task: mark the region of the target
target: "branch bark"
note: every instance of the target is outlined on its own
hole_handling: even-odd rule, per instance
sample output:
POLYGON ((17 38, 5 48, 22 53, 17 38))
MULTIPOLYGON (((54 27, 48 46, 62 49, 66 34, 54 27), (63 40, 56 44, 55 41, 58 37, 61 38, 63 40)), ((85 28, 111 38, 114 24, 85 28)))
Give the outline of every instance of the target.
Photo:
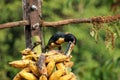
POLYGON ((0 29, 7 28, 16 27, 20 26, 19 27, 26 25, 29 25, 29 22, 27 20, 23 20, 23 21, 10 22, 4 24, 0 24, 0 29))
MULTIPOLYGON (((47 22, 43 20, 41 21, 43 22, 39 22, 43 24, 41 24, 43 28, 44 27, 57 27, 70 24, 86 23, 107 23, 115 21, 120 20, 120 14, 112 16, 108 16, 100 17, 102 16, 98 17, 87 18, 77 19, 69 19, 63 20, 52 22, 47 22)), ((29 25, 29 22, 26 20, 22 20, 24 21, 11 22, 3 24, 0 25, 0 28, 8 28, 18 26, 25 25, 29 25)))
POLYGON ((65 25, 69 24, 73 24, 84 23, 108 23, 113 21, 120 20, 120 14, 113 16, 108 16, 100 17, 102 16, 98 17, 87 18, 79 19, 68 19, 54 22, 44 22, 43 20, 43 26, 50 27, 56 27, 65 25))

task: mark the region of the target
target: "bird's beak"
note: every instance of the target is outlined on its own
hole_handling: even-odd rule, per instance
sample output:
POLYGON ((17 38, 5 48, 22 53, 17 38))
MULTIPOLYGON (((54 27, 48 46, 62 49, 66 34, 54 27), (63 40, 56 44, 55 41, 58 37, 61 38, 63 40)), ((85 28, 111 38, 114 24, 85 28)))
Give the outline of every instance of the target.
POLYGON ((67 56, 71 56, 70 55, 73 49, 75 44, 74 43, 70 43, 68 51, 66 53, 67 56))

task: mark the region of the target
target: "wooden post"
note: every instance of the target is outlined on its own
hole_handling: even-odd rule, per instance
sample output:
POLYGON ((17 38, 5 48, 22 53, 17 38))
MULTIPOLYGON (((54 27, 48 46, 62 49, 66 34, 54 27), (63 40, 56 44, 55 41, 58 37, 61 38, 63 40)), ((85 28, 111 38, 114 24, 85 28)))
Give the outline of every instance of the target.
POLYGON ((39 42, 43 43, 42 42, 42 41, 41 37, 42 39, 41 35, 42 37, 41 32, 41 22, 40 24, 41 20, 41 16, 42 16, 41 10, 42 0, 23 0, 23 4, 22 2, 23 6, 23 13, 24 11, 23 15, 24 14, 23 18, 24 20, 28 20, 29 21, 29 25, 25 25, 24 30, 25 28, 25 35, 26 43, 26 47, 29 47, 32 43, 32 37, 35 36, 39 37, 39 42))

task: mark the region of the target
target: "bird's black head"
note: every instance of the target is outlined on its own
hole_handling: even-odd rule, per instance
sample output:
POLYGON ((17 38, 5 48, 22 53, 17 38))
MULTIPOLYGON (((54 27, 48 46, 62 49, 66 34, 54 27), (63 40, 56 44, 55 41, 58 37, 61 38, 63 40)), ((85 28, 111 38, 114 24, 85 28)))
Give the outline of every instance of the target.
POLYGON ((75 45, 76 43, 76 37, 72 34, 69 33, 65 35, 65 42, 69 42, 70 41, 74 43, 75 45))

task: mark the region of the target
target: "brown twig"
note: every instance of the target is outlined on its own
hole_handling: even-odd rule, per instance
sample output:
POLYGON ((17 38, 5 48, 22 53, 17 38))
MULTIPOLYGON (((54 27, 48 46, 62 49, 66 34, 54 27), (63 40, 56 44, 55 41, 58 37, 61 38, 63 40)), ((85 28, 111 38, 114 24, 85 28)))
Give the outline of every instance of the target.
POLYGON ((29 22, 27 20, 23 20, 23 21, 10 22, 4 24, 0 24, 0 25, 1 30, 3 28, 8 28, 14 27, 18 26, 16 27, 20 26, 29 25, 29 22))
MULTIPOLYGON (((42 23, 42 26, 45 27, 56 27, 65 25, 70 24, 86 23, 108 23, 113 21, 120 20, 120 14, 113 16, 96 17, 89 18, 77 19, 68 19, 59 21, 51 22, 46 22, 42 20, 43 21, 39 23, 42 23)), ((3 24, 0 25, 0 28, 8 28, 18 26, 25 25, 29 25, 29 22, 26 20, 22 20, 24 21, 11 22, 3 24)))
POLYGON ((44 22, 44 20, 42 25, 48 27, 56 27, 65 25, 69 24, 73 24, 84 23, 90 23, 92 20, 88 18, 84 18, 86 19, 68 19, 54 22, 44 22))

